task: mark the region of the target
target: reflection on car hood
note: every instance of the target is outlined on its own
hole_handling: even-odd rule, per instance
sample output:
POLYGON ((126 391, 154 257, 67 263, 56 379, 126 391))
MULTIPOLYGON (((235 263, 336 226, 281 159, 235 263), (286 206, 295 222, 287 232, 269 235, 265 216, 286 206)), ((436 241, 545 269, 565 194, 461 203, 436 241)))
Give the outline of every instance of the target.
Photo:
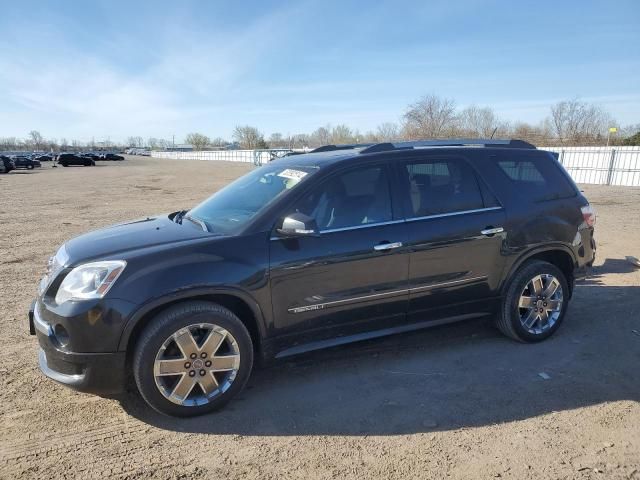
POLYGON ((75 264, 93 259, 106 257, 133 251, 138 249, 164 245, 201 238, 210 238, 211 234, 203 231, 198 227, 188 222, 182 224, 175 224, 166 214, 112 226, 81 235, 70 240, 65 245, 69 257, 69 264, 75 264))

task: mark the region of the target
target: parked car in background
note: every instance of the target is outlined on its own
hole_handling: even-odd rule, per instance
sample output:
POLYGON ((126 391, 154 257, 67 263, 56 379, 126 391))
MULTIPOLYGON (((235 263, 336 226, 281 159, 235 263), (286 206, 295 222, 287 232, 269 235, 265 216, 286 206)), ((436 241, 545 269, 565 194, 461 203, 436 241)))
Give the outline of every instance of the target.
POLYGON ((48 162, 53 160, 53 156, 48 154, 43 154, 45 155, 39 155, 35 156, 35 159, 41 162, 48 162))
POLYGON ((86 158, 89 158, 94 161, 100 160, 101 159, 101 155, 91 152, 86 152, 79 155, 86 158))
POLYGON ((1 155, 0 156, 0 173, 9 173, 10 171, 15 169, 15 166, 13 160, 7 156, 1 155))
POLYGON ((57 163, 64 167, 73 166, 95 166, 95 162, 92 158, 84 157, 79 155, 67 153, 63 153, 58 156, 57 163))
POLYGON ((34 160, 25 156, 17 156, 13 158, 13 161, 16 169, 29 169, 40 168, 41 164, 38 160, 34 160))
POLYGON ((584 278, 595 257, 595 211, 554 156, 520 140, 453 140, 324 147, 315 153, 286 157, 249 172, 194 208, 115 225, 71 239, 52 256, 29 314, 31 334, 38 336, 40 369, 48 377, 82 391, 105 394, 120 392, 131 374, 146 403, 164 414, 183 416, 199 415, 223 406, 245 386, 255 358, 268 361, 313 350, 468 319, 491 317, 506 336, 523 343, 541 342, 555 333, 563 322, 577 279, 584 278))
POLYGON ((109 161, 120 161, 125 160, 123 156, 112 153, 107 153, 102 155, 100 159, 102 160, 109 161))

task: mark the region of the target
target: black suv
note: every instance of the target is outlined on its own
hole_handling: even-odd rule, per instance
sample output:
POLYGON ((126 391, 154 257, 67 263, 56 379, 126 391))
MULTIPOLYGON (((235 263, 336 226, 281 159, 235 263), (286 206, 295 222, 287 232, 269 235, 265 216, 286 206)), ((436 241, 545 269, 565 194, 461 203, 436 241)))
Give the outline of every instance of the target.
POLYGON ((10 171, 15 169, 15 165, 13 161, 10 157, 4 155, 0 155, 0 173, 9 173, 10 171))
POLYGON ((39 160, 35 160, 28 157, 22 156, 17 156, 13 158, 14 164, 16 169, 29 169, 40 168, 41 164, 39 160))
POLYGON ((61 153, 57 159, 57 163, 64 167, 73 166, 95 166, 95 162, 92 158, 74 154, 66 153, 61 153))
POLYGON ((493 316, 501 332, 520 342, 538 342, 555 333, 565 316, 576 278, 584 277, 595 256, 593 229, 596 214, 553 155, 518 140, 464 140, 321 147, 317 152, 278 159, 243 176, 192 209, 125 223, 76 237, 64 244, 50 260, 30 315, 30 330, 38 336, 40 368, 48 377, 79 390, 107 395, 121 391, 131 373, 143 398, 157 411, 185 417, 207 412, 223 405, 244 387, 256 358, 262 362, 317 349, 461 320, 493 316))

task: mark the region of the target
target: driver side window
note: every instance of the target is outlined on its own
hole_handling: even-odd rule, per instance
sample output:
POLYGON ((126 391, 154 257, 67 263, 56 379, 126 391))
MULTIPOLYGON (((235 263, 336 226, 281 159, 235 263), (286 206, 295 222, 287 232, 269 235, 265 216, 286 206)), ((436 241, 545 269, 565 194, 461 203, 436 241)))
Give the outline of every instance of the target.
POLYGON ((319 231, 347 228, 388 221, 392 220, 392 211, 389 182, 386 168, 381 166, 359 168, 333 176, 321 184, 299 202, 294 210, 316 219, 319 231))

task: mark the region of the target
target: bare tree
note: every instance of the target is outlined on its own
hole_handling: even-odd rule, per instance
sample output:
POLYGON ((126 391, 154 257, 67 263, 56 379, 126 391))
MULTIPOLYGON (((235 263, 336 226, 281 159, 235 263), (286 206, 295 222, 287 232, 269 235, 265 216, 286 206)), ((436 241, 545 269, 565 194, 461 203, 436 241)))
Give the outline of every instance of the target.
POLYGON ((228 145, 228 142, 222 138, 221 137, 217 137, 212 140, 211 141, 211 145, 217 148, 220 148, 225 146, 228 145))
POLYGON ((508 136, 522 140, 523 140, 532 144, 542 146, 553 146, 555 143, 551 127, 549 122, 544 121, 535 126, 525 122, 517 122, 509 131, 508 136))
POLYGON ((243 148, 248 149, 265 148, 266 146, 263 135, 257 128, 247 125, 243 126, 236 126, 233 133, 234 140, 243 148))
POLYGON ((310 145, 317 147, 318 146, 326 145, 330 143, 331 135, 331 127, 328 123, 326 126, 317 128, 314 132, 311 133, 310 138, 310 145))
POLYGON ((29 134, 29 139, 32 144, 36 150, 40 150, 40 148, 43 143, 43 138, 39 131, 32 130, 29 134))
POLYGON ((461 111, 458 118, 460 131, 462 136, 474 138, 489 138, 493 135, 498 137, 503 136, 508 133, 508 125, 500 120, 491 108, 487 107, 482 108, 472 105, 461 111))
POLYGON ((359 140, 360 143, 378 143, 381 141, 378 136, 376 132, 370 131, 368 131, 363 134, 359 140))
POLYGON ((193 146, 194 150, 202 150, 206 148, 210 143, 210 139, 206 135, 198 133, 189 133, 185 139, 185 143, 193 146))
POLYGON ((138 136, 131 136, 127 138, 127 145, 132 148, 142 148, 144 141, 142 137, 138 136))
POLYGON ((377 128, 375 136, 377 141, 382 142, 386 142, 398 140, 401 136, 400 137, 400 132, 397 124, 392 122, 387 122, 380 124, 377 128))
POLYGON ((302 133, 300 134, 296 134, 290 137, 289 148, 307 148, 310 144, 310 135, 302 133))
POLYGON ((16 137, 6 137, 0 139, 0 150, 16 150, 19 148, 20 142, 16 137))
POLYGON ((442 98, 435 95, 427 95, 409 106, 403 117, 404 122, 403 129, 404 136, 408 139, 417 139, 438 138, 453 134, 456 129, 457 120, 454 101, 450 99, 442 98))
POLYGON ((559 102, 551 107, 551 121, 557 137, 561 144, 571 144, 592 143, 595 141, 601 140, 611 120, 608 114, 601 107, 574 99, 572 100, 559 102))
POLYGON ((344 124, 339 124, 332 128, 330 136, 330 144, 346 144, 354 142, 355 138, 351 128, 344 124))
POLYGON ((270 135, 268 142, 270 148, 281 148, 287 146, 287 142, 282 135, 282 134, 278 132, 275 132, 270 135))
POLYGON ((154 137, 150 137, 147 142, 149 149, 154 150, 158 149, 159 145, 159 141, 158 139, 154 137))

